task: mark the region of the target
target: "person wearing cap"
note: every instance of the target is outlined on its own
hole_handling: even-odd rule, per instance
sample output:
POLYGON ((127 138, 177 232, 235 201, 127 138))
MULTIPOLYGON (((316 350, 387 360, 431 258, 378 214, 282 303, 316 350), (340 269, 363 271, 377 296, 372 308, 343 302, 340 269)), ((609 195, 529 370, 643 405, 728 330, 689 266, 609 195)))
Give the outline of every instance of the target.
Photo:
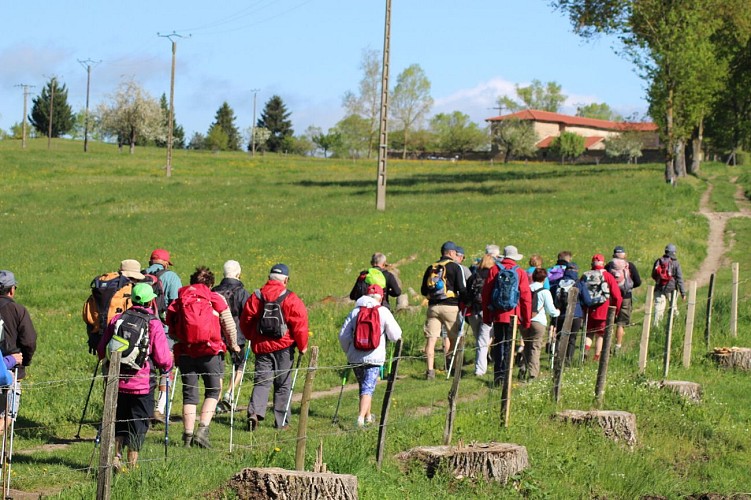
POLYGON ((492 356, 494 361, 494 383, 499 386, 510 374, 508 370, 513 349, 512 343, 512 316, 516 316, 519 326, 524 329, 530 328, 531 322, 531 294, 528 273, 517 264, 524 258, 512 244, 504 247, 502 260, 490 269, 482 290, 483 304, 483 323, 493 324, 492 356), (501 268, 514 269, 518 277, 519 299, 517 306, 513 309, 507 310, 491 310, 491 297, 501 268))
POLYGON ((162 323, 150 306, 156 296, 151 285, 147 283, 139 283, 133 287, 131 297, 132 305, 126 312, 117 314, 109 324, 97 348, 99 359, 108 358, 108 345, 116 333, 122 317, 127 317, 130 312, 137 312, 148 316, 148 354, 141 369, 135 370, 121 367, 118 389, 115 429, 116 451, 113 467, 118 471, 126 467, 133 467, 136 463, 154 411, 153 398, 153 389, 150 384, 150 373, 153 365, 162 370, 171 370, 173 363, 173 356, 170 350, 162 323), (122 462, 122 450, 124 447, 128 447, 126 463, 122 462))
POLYGON ((627 255, 624 247, 619 245, 614 248, 613 253, 613 257, 604 268, 616 277, 619 282, 622 298, 622 302, 620 311, 616 319, 616 334, 613 350, 614 356, 620 353, 625 332, 625 327, 629 325, 631 321, 633 290, 641 285, 641 278, 637 268, 633 262, 627 260, 627 255), (621 276, 620 281, 617 277, 621 276))
MULTIPOLYGON (((652 268, 652 277, 655 281, 654 302, 654 326, 658 326, 664 316, 667 303, 673 292, 677 290, 681 296, 685 301, 685 292, 681 265, 677 258, 677 249, 675 245, 671 243, 665 247, 663 256, 657 259, 652 268), (669 277, 666 281, 660 277, 660 270, 661 266, 666 270, 669 277)), ((677 305, 674 305, 674 309, 677 313, 677 305)))
POLYGON ((266 284, 250 296, 244 307, 240 320, 240 327, 245 338, 251 342, 251 347, 255 357, 255 380, 247 411, 247 429, 252 432, 265 417, 270 389, 273 381, 273 413, 276 428, 282 430, 288 428, 285 421, 287 401, 291 390, 291 370, 296 348, 302 356, 307 351, 309 334, 307 310, 302 300, 293 292, 288 290, 289 274, 289 267, 282 263, 272 266, 266 284), (278 299, 284 294, 280 307, 287 330, 279 339, 261 333, 259 324, 267 303, 278 299))
MULTIPOLYGON (((376 269, 382 273, 386 283, 383 285, 384 293, 382 305, 390 309, 389 297, 398 298, 402 293, 399 282, 395 275, 386 269, 387 263, 386 255, 380 252, 375 252, 371 258, 371 263, 372 269, 376 269)), ((367 279, 368 274, 368 270, 364 270, 360 272, 350 293, 350 299, 357 301, 364 291, 360 286, 360 280, 367 279)))
MULTIPOLYGON (((241 313, 250 295, 240 280, 242 270, 240 264, 235 260, 227 260, 223 266, 223 280, 211 290, 217 292, 225 298, 228 304, 238 332, 241 332, 239 322, 241 313)), ((237 342, 241 349, 239 353, 233 353, 231 357, 233 366, 234 388, 237 388, 242 378, 246 355, 246 338, 242 335, 237 335, 237 342)), ((226 390, 222 399, 217 406, 217 413, 231 411, 233 404, 231 390, 226 390)))
POLYGON ((488 354, 490 343, 490 333, 492 329, 492 323, 484 323, 482 315, 482 289, 491 268, 495 266, 497 260, 500 255, 500 249, 498 245, 491 244, 486 246, 485 253, 480 261, 471 269, 472 273, 467 282, 464 302, 467 308, 466 313, 466 320, 472 329, 476 342, 474 375, 478 377, 484 376, 487 372, 488 354))
POLYGON ((465 295, 466 283, 463 270, 457 262, 457 245, 451 241, 446 241, 441 248, 441 258, 427 268, 422 279, 421 294, 428 298, 428 306, 425 324, 423 330, 427 341, 425 350, 427 363, 426 378, 430 380, 435 378, 435 346, 442 333, 442 329, 446 330, 448 341, 444 346, 444 354, 446 358, 446 367, 450 366, 450 352, 451 344, 458 338, 459 322, 459 300, 465 295), (436 281, 434 286, 429 281, 440 273, 441 278, 436 281))
MULTIPOLYGON (((26 374, 26 367, 30 366, 36 349, 37 334, 27 309, 15 301, 18 285, 14 273, 3 269, 0 273, 0 318, 3 323, 3 334, 0 343, 0 350, 4 356, 13 358, 16 363, 14 367, 17 371, 17 381, 24 379, 26 374)), ((14 399, 14 406, 11 410, 11 419, 7 419, 8 423, 16 417, 20 401, 20 381, 16 386, 16 395, 14 399)), ((10 399, 10 391, 8 391, 8 399, 0 397, 0 415, 4 415, 10 399)), ((4 431, 4 427, 0 426, 0 435, 4 431)))
POLYGON ((588 272, 597 272, 601 273, 604 280, 607 284, 609 292, 609 299, 600 304, 589 307, 585 305, 584 309, 586 317, 586 333, 587 339, 585 347, 585 351, 591 350, 591 344, 594 340, 595 350, 594 361, 599 361, 603 343, 609 307, 613 305, 616 309, 616 318, 619 314, 622 302, 622 298, 619 286, 614 276, 610 273, 605 271, 605 257, 601 254, 596 254, 592 257, 591 270, 582 274, 582 280, 584 280, 588 272))
POLYGON ((380 372, 380 367, 384 365, 386 358, 386 341, 395 342, 402 338, 402 330, 387 307, 379 307, 385 292, 380 285, 374 284, 368 287, 366 294, 357 300, 356 305, 345 320, 339 334, 339 342, 347 358, 348 363, 352 366, 359 385, 359 412, 357 420, 357 426, 362 427, 367 423, 373 423, 375 419, 371 411, 372 398, 380 372), (361 308, 372 308, 377 307, 380 324, 380 340, 377 347, 371 350, 362 350, 355 347, 354 338, 357 327, 357 319, 361 308))

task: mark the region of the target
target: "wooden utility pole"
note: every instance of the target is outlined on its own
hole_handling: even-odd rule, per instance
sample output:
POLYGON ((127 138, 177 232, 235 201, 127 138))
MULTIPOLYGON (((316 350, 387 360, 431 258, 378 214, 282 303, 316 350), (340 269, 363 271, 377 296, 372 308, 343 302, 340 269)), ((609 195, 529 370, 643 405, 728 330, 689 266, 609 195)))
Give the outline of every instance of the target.
POLYGON ((120 364, 122 352, 116 351, 111 353, 111 355, 105 388, 105 396, 101 432, 100 458, 97 479, 97 499, 109 499, 111 495, 112 475, 112 464, 115 446, 115 428, 118 388, 119 388, 120 364))
MULTIPOLYGON (((175 78, 176 56, 176 40, 173 38, 186 38, 174 31, 171 34, 163 35, 157 32, 157 36, 169 39, 171 43, 172 58, 171 67, 170 94, 169 108, 168 125, 167 150, 166 174, 167 178, 171 176, 172 168, 172 158, 174 123, 174 86, 175 78)), ((189 38, 191 35, 187 35, 189 38)))
POLYGON ((92 61, 90 58, 84 61, 78 60, 79 63, 86 68, 87 72, 86 102, 85 112, 84 133, 84 152, 88 152, 88 143, 89 121, 89 112, 90 92, 90 88, 92 63, 97 64, 102 61, 92 61))
POLYGON ((388 148, 388 136, 387 132, 388 118, 388 96, 390 53, 391 9, 391 0, 386 0, 385 26, 382 71, 379 145, 377 175, 377 190, 376 207, 378 211, 385 211, 386 205, 387 156, 388 148))
POLYGON ((51 149, 52 125, 53 120, 54 102, 54 94, 56 82, 56 78, 54 76, 50 81, 50 104, 48 122, 48 150, 51 149))
POLYGON ((23 106, 22 129, 22 149, 26 149, 27 133, 27 100, 29 93, 29 88, 34 87, 33 85, 23 84, 18 84, 15 86, 23 88, 23 106))
POLYGON ((317 345, 310 348, 310 358, 304 385, 298 426, 297 443, 295 457, 295 468, 299 471, 304 471, 305 454, 305 450, 307 438, 307 422, 314 379, 318 364, 318 359, 319 349, 317 345))
POLYGON ((251 129, 251 157, 255 157, 256 147, 255 133, 256 127, 256 110, 257 94, 260 89, 252 89, 251 92, 253 92, 253 119, 251 129))

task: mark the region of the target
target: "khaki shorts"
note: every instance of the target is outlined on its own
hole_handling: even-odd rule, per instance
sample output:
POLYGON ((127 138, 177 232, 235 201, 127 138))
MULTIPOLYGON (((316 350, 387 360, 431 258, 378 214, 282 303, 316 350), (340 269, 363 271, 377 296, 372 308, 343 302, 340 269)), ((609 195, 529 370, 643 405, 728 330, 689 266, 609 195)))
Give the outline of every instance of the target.
POLYGON ((426 320, 424 326, 424 333, 426 338, 440 338, 442 326, 447 330, 449 339, 457 339, 458 333, 459 321, 457 321, 458 317, 459 309, 457 305, 446 305, 436 304, 428 307, 426 320))
POLYGON ((628 326, 630 323, 631 314, 632 310, 632 298, 623 298, 621 308, 616 320, 616 325, 621 326, 628 326))

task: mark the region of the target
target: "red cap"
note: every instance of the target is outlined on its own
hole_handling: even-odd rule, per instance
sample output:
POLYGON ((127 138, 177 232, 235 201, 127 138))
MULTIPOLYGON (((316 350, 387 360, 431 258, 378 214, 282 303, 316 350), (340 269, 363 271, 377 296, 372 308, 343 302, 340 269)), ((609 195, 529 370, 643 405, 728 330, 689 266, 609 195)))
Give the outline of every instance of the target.
POLYGON ((383 296, 384 294, 383 288, 380 285, 376 284, 372 284, 368 286, 366 293, 368 295, 379 294, 377 295, 383 296))
POLYGON ((150 256, 150 260, 157 260, 155 259, 166 261, 169 265, 173 265, 170 259, 170 254, 167 250, 161 249, 155 249, 150 256))
POLYGON ((592 258, 592 262, 598 261, 603 262, 605 261, 605 260, 604 256, 601 254, 595 254, 592 258))

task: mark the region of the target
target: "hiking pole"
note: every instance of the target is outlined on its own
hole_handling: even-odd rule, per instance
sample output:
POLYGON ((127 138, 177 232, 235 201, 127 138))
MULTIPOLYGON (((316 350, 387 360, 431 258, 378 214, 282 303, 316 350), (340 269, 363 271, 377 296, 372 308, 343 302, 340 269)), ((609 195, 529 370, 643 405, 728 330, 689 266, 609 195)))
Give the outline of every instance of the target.
POLYGON ((241 378, 235 396, 233 407, 231 411, 234 412, 236 408, 239 403, 240 393, 241 390, 245 372, 250 350, 250 346, 246 346, 246 348, 244 356, 244 360, 242 366, 241 378))
MULTIPOLYGON (((169 421, 171 409, 171 398, 167 398, 165 412, 165 425, 164 448, 164 456, 166 461, 168 456, 169 434, 169 421)), ((165 389, 167 394, 171 393, 170 392, 170 379, 169 374, 166 378, 166 385, 165 389)), ((174 381, 173 384, 174 387, 174 381)))
POLYGON ((6 402, 6 409, 3 416, 3 430, 4 428, 2 443, 2 455, 0 456, 0 460, 2 464, 2 484, 3 492, 5 492, 6 488, 5 482, 6 478, 5 471, 6 473, 6 457, 7 437, 8 421, 9 403, 8 401, 10 396, 8 392, 8 388, 3 388, 2 392, 6 402))
POLYGON ((14 370, 14 378, 12 388, 12 392, 10 397, 11 401, 10 407, 6 407, 6 416, 12 411, 11 418, 10 440, 8 450, 8 454, 3 463, 7 463, 7 477, 5 493, 5 498, 10 498, 11 471, 14 435, 15 422, 17 415, 16 407, 18 394, 17 392, 18 388, 18 366, 14 370))
POLYGON ((233 438, 234 420, 234 405, 231 404, 234 402, 235 392, 235 380, 236 370, 234 367, 234 361, 232 361, 233 368, 231 381, 230 382, 230 405, 232 406, 230 409, 230 429, 229 448, 229 452, 232 453, 233 438))
POLYGON ((554 324, 551 324, 549 328, 549 335, 550 357, 550 366, 551 372, 554 368, 554 363, 556 352, 556 329, 554 324))
POLYGON ((97 363, 95 367, 87 397, 85 403, 79 423, 78 431, 75 436, 76 439, 81 439, 80 434, 85 416, 93 389, 101 361, 102 360, 97 360, 97 363))
MULTIPOLYGON (((177 383, 177 378, 179 374, 179 367, 175 367, 174 372, 173 382, 171 392, 169 399, 169 403, 168 408, 172 409, 171 408, 173 399, 174 398, 175 390, 177 383)), ((169 417, 169 411, 166 416, 167 420, 169 417)))
POLYGON ((585 356, 585 351, 587 338, 588 328, 588 317, 589 313, 588 310, 585 314, 583 331, 582 334, 582 338, 580 344, 581 345, 580 360, 581 364, 584 364, 585 356))
POLYGON ((342 383, 335 412, 335 413, 332 419, 332 425, 336 425, 338 422, 338 414, 343 395, 343 393, 347 380, 348 376, 349 368, 345 368, 342 383))
POLYGON ((287 419, 291 404, 292 397, 293 391, 299 371, 299 367, 301 362, 302 357, 302 353, 299 353, 298 356, 295 371, 289 393, 288 399, 285 410, 282 426, 287 425, 287 419))
POLYGON ((459 340, 463 334, 463 330, 465 322, 464 315, 460 315, 460 323, 458 335, 455 341, 452 353, 451 358, 447 372, 447 381, 450 377, 451 371, 454 364, 454 360, 459 342, 459 340))

